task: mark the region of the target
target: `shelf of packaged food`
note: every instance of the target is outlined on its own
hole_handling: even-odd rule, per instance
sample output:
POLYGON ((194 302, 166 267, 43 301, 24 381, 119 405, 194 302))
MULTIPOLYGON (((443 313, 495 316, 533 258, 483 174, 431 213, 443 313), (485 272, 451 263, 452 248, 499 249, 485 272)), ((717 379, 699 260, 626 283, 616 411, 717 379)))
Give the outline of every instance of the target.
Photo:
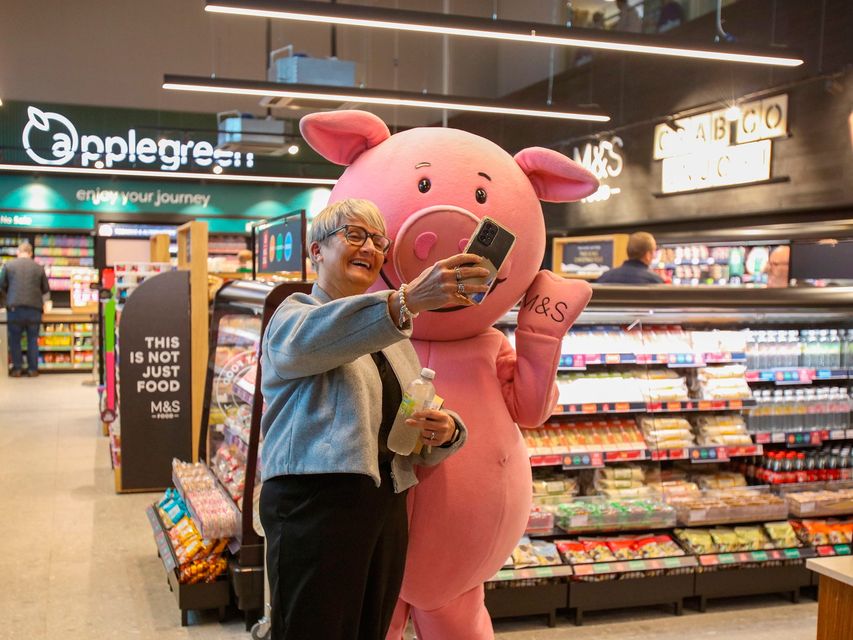
POLYGON ((760 444, 786 444, 789 448, 798 447, 812 447, 819 446, 825 441, 853 439, 853 428, 846 429, 819 429, 804 431, 793 431, 755 432, 751 434, 756 442, 760 444))
POLYGON ((610 562, 576 564, 572 567, 575 576, 586 576, 614 574, 689 568, 698 566, 697 557, 690 555, 683 555, 652 559, 630 560, 610 562))
POLYGON ((756 401, 751 398, 739 400, 704 400, 698 399, 658 402, 622 402, 561 404, 557 406, 553 416, 606 414, 629 413, 669 413, 738 410, 755 406, 756 401))
POLYGON ((191 498, 184 489, 179 477, 174 472, 172 475, 172 480, 175 487, 186 505, 190 516, 196 525, 203 537, 234 537, 239 530, 240 510, 219 479, 211 469, 207 466, 207 471, 214 482, 216 490, 220 495, 224 496, 227 502, 233 508, 233 521, 230 525, 228 533, 231 535, 221 536, 210 536, 206 535, 206 529, 204 520, 199 517, 191 498))
POLYGON ((556 452, 530 455, 531 467, 540 467, 562 466, 565 470, 602 468, 607 464, 650 460, 654 461, 667 460, 689 460, 694 463, 713 462, 724 462, 736 457, 746 457, 762 455, 764 447, 759 444, 734 446, 702 446, 674 449, 645 449, 610 451, 556 452))
POLYGON ((763 550, 725 553, 705 554, 697 556, 699 566, 708 567, 723 566, 741 564, 748 564, 803 559, 815 557, 816 549, 809 547, 763 550))
POLYGON ((41 337, 55 336, 70 337, 90 337, 94 334, 91 332, 43 332, 38 335, 41 337))
POLYGON ((541 566, 516 569, 503 569, 498 571, 496 575, 486 582, 498 582, 520 580, 551 578, 557 578, 571 576, 573 572, 571 565, 556 565, 552 566, 541 566))
POLYGON ((748 382, 771 382, 777 385, 793 385, 810 384, 815 381, 834 380, 845 380, 851 377, 850 369, 832 368, 804 368, 792 367, 790 368, 781 368, 752 370, 746 371, 746 378, 748 382))
POLYGON ((824 557, 848 555, 851 555, 851 544, 837 544, 833 545, 822 545, 815 547, 816 556, 824 557))
POLYGON ((165 568, 169 572, 174 571, 178 565, 174 550, 168 538, 168 535, 157 510, 156 503, 146 508, 146 514, 153 532, 154 538, 158 549, 158 553, 165 568))
POLYGON ((560 355, 559 370, 584 370, 591 365, 613 365, 617 364, 666 365, 673 368, 694 367, 700 367, 710 364, 719 364, 740 363, 746 361, 746 354, 742 352, 698 353, 683 353, 647 354, 623 353, 575 354, 564 354, 560 355))
POLYGON ((69 352, 74 348, 70 345, 62 345, 58 346, 39 346, 39 351, 48 351, 69 352))
POLYGON ((685 527, 702 527, 722 525, 745 524, 787 519, 788 515, 787 503, 780 499, 774 503, 742 505, 744 506, 729 505, 725 507, 709 505, 691 505, 685 506, 675 503, 678 525, 685 527))
POLYGON ((762 455, 763 447, 761 444, 722 446, 699 446, 675 449, 650 449, 650 459, 655 461, 662 460, 689 460, 694 463, 707 462, 724 462, 732 458, 756 456, 762 455))
POLYGON ((47 363, 43 363, 39 365, 39 370, 64 371, 89 370, 93 369, 93 363, 84 363, 73 365, 69 363, 61 363, 57 364, 47 363))

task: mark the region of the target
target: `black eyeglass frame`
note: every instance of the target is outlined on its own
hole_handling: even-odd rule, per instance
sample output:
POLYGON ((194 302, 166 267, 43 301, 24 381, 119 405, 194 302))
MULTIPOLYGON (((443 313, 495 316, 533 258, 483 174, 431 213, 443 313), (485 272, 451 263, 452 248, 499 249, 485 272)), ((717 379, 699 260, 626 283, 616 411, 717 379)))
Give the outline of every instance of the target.
POLYGON ((376 234, 370 233, 364 228, 359 225, 345 224, 326 234, 321 240, 325 240, 343 230, 345 241, 352 246, 363 247, 369 238, 372 242, 374 249, 386 256, 393 242, 391 238, 381 234, 376 234), (348 230, 350 227, 359 229, 364 232, 365 236, 364 241, 359 244, 350 241, 348 235, 348 230), (380 238, 387 241, 387 245, 384 249, 380 249, 376 243, 376 238, 380 238))

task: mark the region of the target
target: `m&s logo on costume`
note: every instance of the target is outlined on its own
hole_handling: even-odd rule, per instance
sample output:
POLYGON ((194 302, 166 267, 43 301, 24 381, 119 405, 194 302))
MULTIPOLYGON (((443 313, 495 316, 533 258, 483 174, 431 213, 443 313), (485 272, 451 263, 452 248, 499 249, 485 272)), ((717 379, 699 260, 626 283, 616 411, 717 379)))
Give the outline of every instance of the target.
POLYGON ((215 148, 211 142, 204 140, 181 140, 162 137, 157 140, 149 137, 139 137, 135 128, 129 128, 125 135, 109 135, 102 137, 95 134, 79 134, 74 124, 62 114, 44 111, 34 106, 29 106, 27 110, 28 120, 22 131, 22 144, 27 155, 38 165, 66 165, 79 156, 80 166, 85 167, 92 165, 109 168, 122 163, 157 165, 164 171, 176 171, 183 166, 206 168, 215 165, 225 168, 254 167, 254 154, 237 152, 215 148))

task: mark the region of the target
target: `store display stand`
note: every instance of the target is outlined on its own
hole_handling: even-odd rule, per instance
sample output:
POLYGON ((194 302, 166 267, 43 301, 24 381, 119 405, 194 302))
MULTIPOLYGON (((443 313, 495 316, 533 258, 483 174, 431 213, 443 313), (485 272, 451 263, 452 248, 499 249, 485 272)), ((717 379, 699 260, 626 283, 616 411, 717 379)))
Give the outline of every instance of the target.
POLYGON ((693 573, 682 575, 666 575, 594 582, 570 582, 568 589, 567 607, 575 611, 573 617, 575 625, 582 625, 584 612, 645 606, 664 605, 672 605, 674 615, 681 615, 683 611, 683 600, 693 594, 693 573))
POLYGON ((228 580, 222 579, 209 583, 181 584, 177 573, 177 559, 169 541, 166 530, 158 513, 156 505, 151 505, 145 511, 153 531, 158 550, 158 554, 163 564, 166 574, 168 584, 176 599, 181 615, 181 626, 188 626, 188 614, 190 610, 217 610, 220 623, 225 620, 226 608, 230 601, 230 594, 228 580))
MULTIPOLYGON (((528 549, 539 540, 577 542, 579 537, 600 534, 600 540, 627 535, 677 537, 676 526, 685 533, 704 527, 718 527, 718 536, 738 525, 749 531, 776 522, 853 516, 850 497, 784 498, 790 488, 791 493, 844 491, 851 468, 831 442, 850 442, 853 431, 844 397, 849 399, 853 340, 839 338, 850 331, 853 289, 732 290, 722 299, 710 288, 660 288, 651 299, 645 287, 596 287, 591 301, 565 340, 559 364, 562 400, 552 418, 535 433, 523 430, 530 457, 539 486, 571 477, 577 488, 561 502, 573 507, 547 514, 544 500, 530 519, 528 549), (731 494, 738 490, 721 485, 717 492, 731 500, 721 500, 698 487, 688 500, 658 496, 659 502, 674 512, 667 522, 644 515, 624 519, 631 499, 597 493, 589 483, 596 473, 625 464, 679 469, 691 482, 702 476, 701 468, 720 464, 749 483, 741 500, 731 494), (688 388, 674 397, 612 393, 617 385, 601 387, 588 398, 571 389, 575 380, 611 376, 632 379, 640 366, 649 371, 679 373, 637 377, 644 380, 685 380, 688 388), (758 423, 754 416, 778 415, 766 399, 756 400, 761 385, 800 385, 820 392, 822 383, 847 388, 842 394, 824 393, 824 400, 806 404, 807 395, 779 419, 758 423), (631 435, 631 414, 669 421, 681 418, 690 430, 690 443, 666 448, 640 432, 640 440, 607 430, 614 423, 631 435), (778 360, 789 355, 785 341, 759 338, 765 330, 802 334, 817 329, 823 337, 802 343, 798 362, 781 369, 778 360), (731 441, 700 440, 700 425, 711 417, 736 416, 743 433, 731 441), (709 376, 716 367, 740 373, 737 395, 705 394, 697 370, 709 376), (815 467, 767 467, 772 454, 827 449, 828 444, 834 453, 811 457, 815 467), (691 333, 684 347, 674 347, 682 338, 644 342, 648 332, 691 333), (582 481, 594 497, 574 495, 582 481), (614 353, 597 353, 591 346, 607 348, 616 345, 614 353), (640 337, 634 343, 626 335, 639 326, 640 337), (820 474, 819 482, 790 478, 820 474), (812 426, 807 430, 794 424, 797 418, 812 426), (609 341, 582 336, 609 334, 609 341), (755 469, 765 469, 769 475, 756 475, 755 469)), ((502 570, 488 583, 484 599, 493 618, 545 614, 550 624, 556 611, 564 610, 580 625, 586 612, 640 606, 670 605, 677 616, 686 604, 703 612, 713 599, 780 593, 797 603, 803 588, 814 589, 815 579, 805 567, 806 558, 851 554, 851 545, 841 540, 830 544, 807 538, 798 528, 796 544, 731 547, 715 539, 710 551, 701 553, 682 539, 680 555, 650 559, 620 555, 618 562, 562 558, 563 563, 502 570)), ((516 314, 510 313, 498 324, 515 328, 516 314)), ((513 552, 513 561, 529 563, 529 555, 513 552)))
POLYGON ((695 581, 694 594, 698 599, 697 611, 706 612, 708 599, 780 593, 788 596, 793 603, 799 602, 801 588, 811 585, 810 573, 801 561, 795 563, 769 567, 761 566, 695 573, 695 581))

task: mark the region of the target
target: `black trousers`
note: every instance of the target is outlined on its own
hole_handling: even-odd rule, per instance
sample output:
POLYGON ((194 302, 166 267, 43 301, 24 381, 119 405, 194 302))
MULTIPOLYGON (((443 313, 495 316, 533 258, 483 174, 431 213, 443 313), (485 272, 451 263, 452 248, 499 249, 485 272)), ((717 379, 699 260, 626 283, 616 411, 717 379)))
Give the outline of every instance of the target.
POLYGON ((408 538, 408 528, 405 494, 394 494, 389 469, 384 467, 381 474, 381 486, 377 488, 370 476, 350 474, 324 474, 279 476, 266 481, 261 490, 260 515, 267 539, 267 565, 270 583, 272 614, 272 640, 385 640, 402 582, 408 538))

